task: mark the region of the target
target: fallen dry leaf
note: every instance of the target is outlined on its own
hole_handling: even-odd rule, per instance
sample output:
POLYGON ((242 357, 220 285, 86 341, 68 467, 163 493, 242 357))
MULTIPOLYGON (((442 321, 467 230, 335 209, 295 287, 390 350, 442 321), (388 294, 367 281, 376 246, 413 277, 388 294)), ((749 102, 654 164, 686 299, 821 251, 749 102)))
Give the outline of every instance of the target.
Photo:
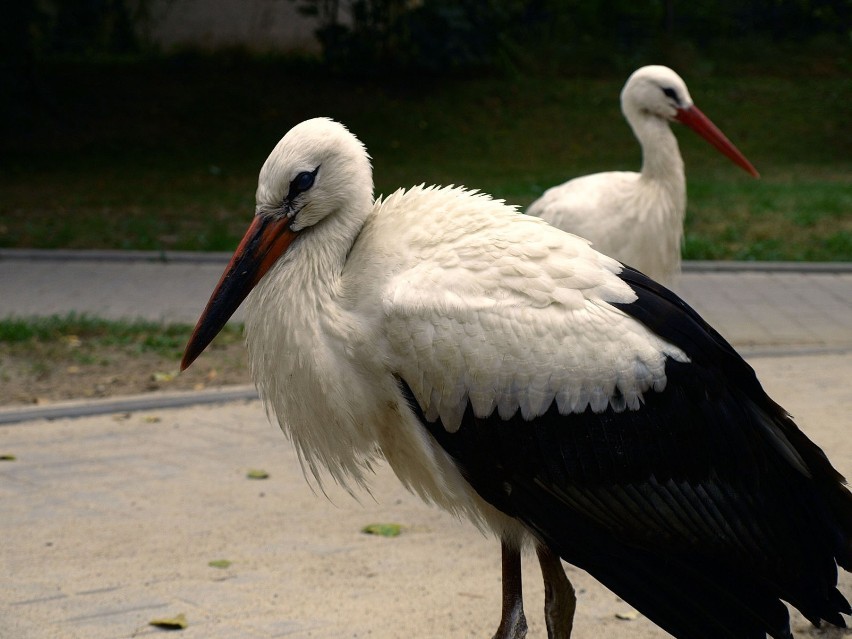
POLYGON ((181 630, 186 628, 189 625, 183 612, 173 617, 167 618, 160 618, 149 621, 149 625, 169 630, 181 630))
POLYGON ((178 374, 179 373, 175 371, 171 372, 163 372, 159 371, 155 372, 151 375, 151 380, 155 382, 168 382, 173 381, 178 374))
POLYGON ((626 611, 620 612, 615 613, 615 617, 621 620, 634 620, 639 618, 640 614, 637 610, 633 610, 626 611))

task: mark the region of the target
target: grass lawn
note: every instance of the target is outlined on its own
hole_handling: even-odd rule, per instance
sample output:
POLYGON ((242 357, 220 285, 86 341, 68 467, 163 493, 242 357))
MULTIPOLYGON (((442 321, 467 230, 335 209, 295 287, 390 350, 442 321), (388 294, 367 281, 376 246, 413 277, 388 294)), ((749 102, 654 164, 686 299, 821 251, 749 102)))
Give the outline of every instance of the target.
MULTIPOLYGON (((1 247, 146 249, 153 250, 231 250, 251 217, 258 169, 271 148, 293 124, 308 117, 327 115, 343 121, 364 141, 373 157, 377 194, 420 183, 461 184, 482 189, 517 205, 526 205, 548 187, 577 175, 611 169, 639 169, 640 151, 619 111, 618 96, 625 78, 550 78, 534 77, 391 81, 355 81, 327 77, 307 63, 177 60, 166 63, 54 68, 41 75, 41 107, 11 113, 0 149, 0 241, 1 247)), ((852 132, 848 125, 852 95, 852 77, 835 74, 794 77, 706 75, 681 69, 696 102, 760 170, 762 179, 752 180, 688 129, 676 128, 687 167, 689 196, 685 252, 686 259, 852 260, 852 132)))

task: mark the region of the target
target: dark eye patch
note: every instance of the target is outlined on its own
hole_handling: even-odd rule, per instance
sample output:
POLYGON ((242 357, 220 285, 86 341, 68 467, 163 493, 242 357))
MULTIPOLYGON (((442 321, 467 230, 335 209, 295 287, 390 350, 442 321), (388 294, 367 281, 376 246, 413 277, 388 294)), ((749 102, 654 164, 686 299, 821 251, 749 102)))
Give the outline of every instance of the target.
POLYGON ((319 167, 318 167, 312 171, 304 171, 298 174, 290 183, 288 194, 286 199, 291 200, 300 194, 308 190, 313 186, 319 167))
POLYGON ((670 87, 662 88, 663 93, 669 98, 674 100, 676 104, 680 104, 680 100, 676 91, 670 87))

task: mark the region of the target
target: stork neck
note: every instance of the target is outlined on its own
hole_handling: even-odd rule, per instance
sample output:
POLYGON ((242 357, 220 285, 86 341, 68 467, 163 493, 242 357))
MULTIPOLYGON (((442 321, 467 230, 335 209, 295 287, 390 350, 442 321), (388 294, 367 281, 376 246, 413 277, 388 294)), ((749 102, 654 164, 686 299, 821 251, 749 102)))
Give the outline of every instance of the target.
POLYGON ((371 209, 368 202, 354 210, 338 212, 306 232, 302 254, 293 266, 307 278, 304 283, 314 288, 326 289, 330 292, 335 286, 344 269, 349 254, 358 236, 371 209))
POLYGON ((290 434, 300 453, 300 458, 319 480, 318 469, 324 465, 336 481, 345 484, 350 479, 363 484, 365 468, 376 453, 375 437, 368 437, 372 419, 352 414, 352 397, 363 397, 357 386, 362 379, 352 371, 352 361, 346 353, 359 329, 345 305, 341 281, 348 257, 372 209, 368 198, 365 206, 355 210, 339 210, 303 232, 299 239, 262 280, 253 292, 246 309, 246 338, 249 364, 260 395, 277 417, 283 429, 290 434), (334 437, 326 437, 328 427, 334 429, 334 437), (317 423, 325 428, 312 428, 317 423))
POLYGON ((640 113, 627 118, 641 146, 643 158, 641 174, 644 179, 655 180, 680 184, 684 183, 684 166, 677 140, 671 129, 669 122, 660 117, 644 113, 640 113))

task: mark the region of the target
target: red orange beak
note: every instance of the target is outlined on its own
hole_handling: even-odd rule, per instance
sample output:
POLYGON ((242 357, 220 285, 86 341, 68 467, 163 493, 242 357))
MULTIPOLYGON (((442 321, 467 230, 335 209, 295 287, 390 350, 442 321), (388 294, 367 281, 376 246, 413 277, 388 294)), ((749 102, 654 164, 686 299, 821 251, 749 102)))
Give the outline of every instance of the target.
POLYGON ((289 229, 289 219, 285 217, 276 219, 257 215, 249 227, 219 281, 198 321, 187 345, 181 363, 181 371, 190 366, 221 330, 250 292, 280 256, 284 254, 298 233, 289 229))
POLYGON ((712 122, 694 105, 685 109, 678 109, 675 119, 691 128, 704 138, 718 150, 732 161, 754 177, 759 177, 759 173, 745 157, 712 122))

